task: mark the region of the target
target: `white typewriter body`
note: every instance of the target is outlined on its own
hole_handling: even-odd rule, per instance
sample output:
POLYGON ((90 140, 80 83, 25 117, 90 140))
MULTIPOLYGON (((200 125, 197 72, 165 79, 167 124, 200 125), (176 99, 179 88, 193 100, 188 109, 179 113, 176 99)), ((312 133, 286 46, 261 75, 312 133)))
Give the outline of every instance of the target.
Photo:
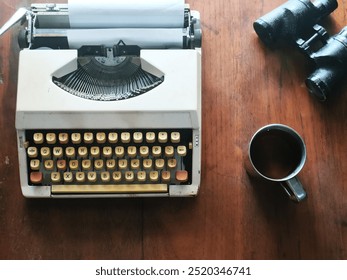
POLYGON ((181 128, 190 128, 199 129, 201 122, 201 57, 200 50, 141 50, 142 67, 149 72, 156 72, 159 68, 165 75, 165 81, 157 87, 144 94, 129 99, 113 101, 95 101, 74 96, 58 87, 52 82, 52 75, 63 75, 77 68, 77 50, 24 50, 20 52, 16 120, 16 129, 53 128, 90 128, 97 127, 112 128, 116 127, 123 128, 160 128, 164 127, 181 128))
POLYGON ((55 85, 52 81, 52 76, 62 74, 74 70, 77 66, 77 50, 24 50, 20 52, 16 116, 16 126, 18 137, 18 146, 21 186, 23 195, 27 197, 112 197, 145 196, 193 196, 197 195, 200 183, 201 141, 201 54, 200 50, 141 50, 141 57, 144 69, 148 65, 147 71, 162 71, 165 75, 165 81, 157 87, 146 93, 130 99, 115 101, 97 101, 84 99, 70 94, 55 85), (77 194, 51 195, 51 186, 29 186, 25 142, 25 129, 84 129, 103 128, 107 129, 120 128, 124 129, 133 128, 143 129, 166 128, 193 128, 193 152, 192 185, 171 185, 168 193, 148 194, 141 193, 131 194, 94 194, 82 195, 77 194))
POLYGON ((201 156, 201 33, 199 12, 191 10, 184 0, 153 0, 146 2, 139 0, 101 0, 96 2, 92 0, 68 0, 68 4, 32 4, 31 9, 20 8, 0 30, 0 35, 18 22, 27 20, 27 26, 19 35, 20 46, 16 118, 16 122, 21 189, 24 197, 70 198, 89 197, 100 197, 197 196, 200 184, 201 156))

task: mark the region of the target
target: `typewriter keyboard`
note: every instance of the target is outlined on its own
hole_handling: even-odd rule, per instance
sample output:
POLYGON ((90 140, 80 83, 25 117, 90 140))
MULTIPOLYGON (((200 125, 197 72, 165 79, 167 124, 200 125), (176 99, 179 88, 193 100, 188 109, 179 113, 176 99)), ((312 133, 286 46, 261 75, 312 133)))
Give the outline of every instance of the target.
POLYGON ((170 130, 166 129, 140 130, 125 130, 27 130, 25 144, 27 157, 28 175, 28 184, 33 187, 46 185, 51 186, 52 194, 135 193, 161 193, 168 192, 170 185, 191 184, 192 156, 192 129, 182 129, 170 130))

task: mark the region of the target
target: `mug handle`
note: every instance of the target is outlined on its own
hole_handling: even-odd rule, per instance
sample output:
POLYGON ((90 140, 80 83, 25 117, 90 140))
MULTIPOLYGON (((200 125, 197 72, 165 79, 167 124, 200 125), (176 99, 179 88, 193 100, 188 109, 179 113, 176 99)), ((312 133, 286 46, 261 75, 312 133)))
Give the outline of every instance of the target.
POLYGON ((290 198, 296 202, 299 202, 306 198, 307 196, 306 192, 303 187, 300 181, 297 177, 294 177, 290 179, 281 183, 281 185, 284 189, 290 198))

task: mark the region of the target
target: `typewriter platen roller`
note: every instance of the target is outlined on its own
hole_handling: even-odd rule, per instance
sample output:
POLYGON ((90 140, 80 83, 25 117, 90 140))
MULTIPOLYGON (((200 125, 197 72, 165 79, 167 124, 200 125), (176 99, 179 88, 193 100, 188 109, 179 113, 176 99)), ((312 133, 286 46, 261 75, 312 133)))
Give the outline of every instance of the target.
POLYGON ((0 35, 20 21, 24 26, 19 35, 20 48, 16 116, 21 188, 25 197, 117 197, 140 196, 196 196, 200 185, 201 121, 201 34, 199 12, 191 10, 184 0, 168 0, 86 1, 70 0, 68 4, 32 4, 30 9, 21 8, 0 30, 0 35), (79 143, 73 140, 76 134, 95 136, 92 142, 83 140, 79 143), (169 138, 164 142, 161 135, 181 134, 181 142, 169 138), (118 143, 106 137, 117 134, 119 138, 118 143), (35 141, 37 135, 42 135, 44 142, 35 141), (154 142, 145 136, 155 134, 154 142), (99 135, 106 135, 105 141, 98 140, 99 135), (122 135, 129 135, 129 141, 122 139, 122 135), (88 150, 87 154, 81 153, 79 148, 88 150), (101 150, 97 155, 91 153, 95 149, 101 150), (159 155, 155 154, 156 148, 162 151, 159 155), (117 153, 118 149, 125 150, 123 154, 117 153), (90 168, 86 169, 86 162, 90 162, 90 168), (148 162, 154 163, 150 169, 148 162), (150 150, 146 154, 141 150, 150 150), (54 151, 63 151, 57 155, 54 151), (137 135, 142 135, 140 142, 137 135), (54 142, 49 140, 52 135, 54 142))
MULTIPOLYGON (((22 48, 34 49, 42 47, 48 47, 54 49, 65 49, 72 48, 77 49, 82 46, 93 45, 103 45, 107 47, 112 47, 122 40, 127 45, 137 45, 141 48, 151 49, 156 48, 193 48, 201 46, 201 37, 200 20, 196 11, 191 11, 188 5, 181 0, 170 0, 162 1, 154 0, 144 3, 138 0, 127 1, 126 5, 121 1, 89 1, 70 0, 68 4, 32 4, 31 9, 26 11, 23 17, 27 17, 28 27, 21 34, 19 40, 22 48)), ((18 15, 23 14, 23 9, 18 15)))

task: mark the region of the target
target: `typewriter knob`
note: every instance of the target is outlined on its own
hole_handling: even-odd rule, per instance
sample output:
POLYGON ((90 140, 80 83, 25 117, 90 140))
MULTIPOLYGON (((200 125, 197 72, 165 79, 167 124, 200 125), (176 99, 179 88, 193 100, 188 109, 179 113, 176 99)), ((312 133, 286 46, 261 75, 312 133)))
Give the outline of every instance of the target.
POLYGON ((18 42, 19 46, 21 49, 28 48, 29 46, 27 39, 28 34, 27 30, 23 29, 19 31, 18 38, 18 42))

